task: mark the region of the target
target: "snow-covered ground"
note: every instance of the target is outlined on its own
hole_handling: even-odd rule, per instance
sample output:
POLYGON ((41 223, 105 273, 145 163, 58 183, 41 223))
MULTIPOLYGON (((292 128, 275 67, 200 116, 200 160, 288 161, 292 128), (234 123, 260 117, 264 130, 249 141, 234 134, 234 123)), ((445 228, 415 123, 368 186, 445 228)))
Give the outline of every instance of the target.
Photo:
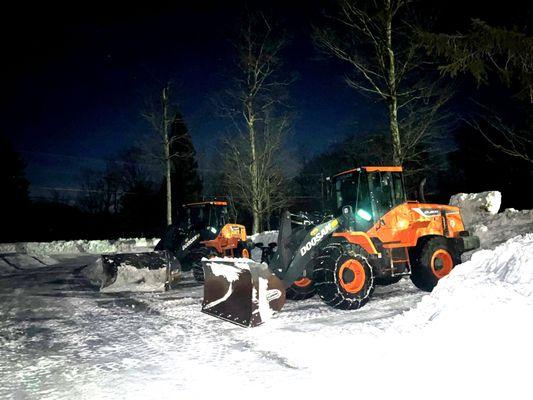
POLYGON ((470 260, 458 266, 429 294, 418 291, 407 278, 389 287, 378 287, 370 302, 358 311, 339 311, 326 306, 317 298, 299 302, 287 302, 282 312, 260 328, 244 329, 201 313, 202 288, 187 272, 178 289, 168 292, 137 292, 103 293, 90 289, 81 270, 95 258, 91 255, 55 256, 37 259, 16 254, 0 265, 0 398, 29 399, 134 399, 265 398, 273 396, 308 398, 513 398, 530 398, 530 368, 533 357, 533 233, 533 215, 529 212, 493 214, 476 217, 475 226, 487 226, 486 249, 474 253, 470 260))

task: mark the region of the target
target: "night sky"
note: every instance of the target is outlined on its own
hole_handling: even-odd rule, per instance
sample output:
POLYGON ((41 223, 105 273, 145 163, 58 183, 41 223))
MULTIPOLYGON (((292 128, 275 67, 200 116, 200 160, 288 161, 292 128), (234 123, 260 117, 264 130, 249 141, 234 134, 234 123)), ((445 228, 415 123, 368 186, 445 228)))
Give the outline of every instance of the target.
MULTIPOLYGON (((170 80, 176 83, 176 94, 201 160, 201 166, 205 167, 219 137, 227 132, 227 122, 219 118, 211 101, 214 95, 228 87, 227 79, 231 69, 233 52, 228 40, 233 36, 245 1, 219 2, 197 1, 185 6, 179 2, 134 4, 116 2, 112 4, 95 1, 67 5, 44 2, 7 7, 3 11, 1 34, 4 53, 2 81, 2 132, 11 138, 14 146, 28 162, 27 173, 33 186, 76 186, 80 168, 102 166, 105 159, 139 141, 150 129, 141 117, 144 101, 164 82, 170 80)), ((295 112, 294 133, 291 142, 300 149, 303 156, 315 154, 348 134, 373 129, 385 123, 380 105, 346 87, 343 81, 344 66, 317 53, 309 37, 312 24, 329 5, 328 1, 312 0, 301 7, 298 2, 272 2, 260 6, 282 21, 292 39, 286 51, 284 72, 298 76, 290 91, 290 103, 295 112)), ((447 12, 453 15, 459 2, 451 2, 447 12)), ((456 19, 469 19, 471 12, 465 12, 456 19)), ((258 5, 250 1, 252 10, 258 5)))

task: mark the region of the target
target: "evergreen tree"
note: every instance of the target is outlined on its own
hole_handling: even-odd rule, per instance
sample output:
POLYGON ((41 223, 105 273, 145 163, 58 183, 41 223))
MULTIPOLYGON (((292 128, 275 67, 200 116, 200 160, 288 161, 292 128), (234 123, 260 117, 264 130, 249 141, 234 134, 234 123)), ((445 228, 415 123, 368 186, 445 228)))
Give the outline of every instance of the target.
POLYGON ((28 191, 28 182, 25 177, 25 164, 19 155, 13 149, 9 141, 4 136, 0 136, 0 185, 2 192, 0 199, 0 213, 2 224, 2 228, 0 231, 0 240, 15 240, 20 239, 20 233, 23 232, 29 204, 28 191))
POLYGON ((195 149, 189 132, 182 116, 179 112, 176 112, 171 128, 170 139, 171 144, 170 149, 170 154, 176 155, 171 158, 172 166, 171 172, 172 192, 173 209, 179 212, 182 204, 191 202, 201 200, 202 188, 202 182, 199 175, 195 149))

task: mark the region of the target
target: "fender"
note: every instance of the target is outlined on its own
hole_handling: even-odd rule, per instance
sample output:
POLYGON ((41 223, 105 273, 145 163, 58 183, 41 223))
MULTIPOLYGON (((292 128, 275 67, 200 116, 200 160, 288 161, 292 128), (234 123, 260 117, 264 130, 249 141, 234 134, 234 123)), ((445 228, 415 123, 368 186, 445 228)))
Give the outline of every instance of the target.
POLYGON ((370 254, 381 256, 381 255, 377 250, 374 244, 369 236, 364 232, 336 232, 331 236, 336 237, 341 237, 350 243, 361 246, 362 248, 370 254))

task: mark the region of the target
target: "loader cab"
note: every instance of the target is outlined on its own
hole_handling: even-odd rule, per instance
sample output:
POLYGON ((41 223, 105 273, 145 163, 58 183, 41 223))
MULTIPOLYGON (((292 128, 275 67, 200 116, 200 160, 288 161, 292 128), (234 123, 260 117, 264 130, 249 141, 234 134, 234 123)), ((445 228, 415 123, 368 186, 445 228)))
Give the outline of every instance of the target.
POLYGON ((217 201, 211 201, 209 202, 204 202, 187 204, 183 206, 185 210, 183 222, 187 225, 187 228, 199 231, 207 229, 215 230, 218 235, 219 230, 227 223, 228 219, 227 202, 217 201))
POLYGON ((405 202, 406 198, 401 167, 362 167, 340 173, 331 178, 330 199, 335 215, 346 215, 348 223, 347 229, 353 231, 367 231, 379 221, 381 217, 393 208, 405 202))

